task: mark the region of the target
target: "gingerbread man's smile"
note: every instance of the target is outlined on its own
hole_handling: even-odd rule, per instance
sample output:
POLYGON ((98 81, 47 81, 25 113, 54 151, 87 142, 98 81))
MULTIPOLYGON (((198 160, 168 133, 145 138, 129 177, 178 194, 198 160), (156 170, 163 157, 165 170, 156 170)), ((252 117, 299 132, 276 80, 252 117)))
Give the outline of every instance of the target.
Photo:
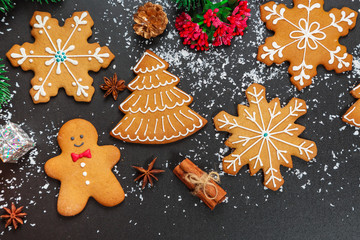
POLYGON ((74 144, 75 147, 81 147, 84 143, 83 141, 80 145, 74 144))

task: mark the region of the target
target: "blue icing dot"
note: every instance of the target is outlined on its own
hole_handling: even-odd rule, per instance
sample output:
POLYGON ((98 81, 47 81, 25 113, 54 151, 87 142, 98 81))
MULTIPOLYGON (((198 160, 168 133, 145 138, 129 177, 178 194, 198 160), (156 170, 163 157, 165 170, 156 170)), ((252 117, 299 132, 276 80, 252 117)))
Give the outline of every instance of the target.
POLYGON ((62 51, 62 55, 65 55, 64 51, 63 53, 62 51))
POLYGON ((64 56, 64 60, 65 59, 68 57, 64 56))
POLYGON ((266 137, 268 136, 268 133, 264 133, 263 136, 266 137))
POLYGON ((58 62, 61 60, 57 59, 55 60, 58 62))
POLYGON ((57 54, 60 54, 60 51, 57 51, 57 54))

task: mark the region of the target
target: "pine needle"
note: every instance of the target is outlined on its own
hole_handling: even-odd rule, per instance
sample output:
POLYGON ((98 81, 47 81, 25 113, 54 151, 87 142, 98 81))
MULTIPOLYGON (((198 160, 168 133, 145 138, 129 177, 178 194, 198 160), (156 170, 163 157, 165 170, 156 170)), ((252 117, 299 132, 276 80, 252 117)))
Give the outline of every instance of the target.
MULTIPOLYGON (((44 2, 47 4, 50 2, 54 3, 62 1, 60 0, 42 0, 44 1, 40 0, 37 0, 35 1, 41 4, 44 2)), ((35 0, 32 0, 33 3, 35 0)))
POLYGON ((4 13, 8 11, 12 8, 14 7, 14 6, 11 0, 0 0, 0 11, 4 13))
MULTIPOLYGON (((0 11, 4 13, 10 11, 14 6, 13 0, 0 0, 0 11)), ((49 4, 50 2, 53 3, 59 2, 63 0, 32 0, 32 2, 36 2, 41 4, 44 3, 49 4)))
POLYGON ((188 11, 190 10, 194 10, 202 5, 204 1, 202 0, 172 0, 178 5, 176 6, 180 9, 183 8, 188 11))
MULTIPOLYGON (((5 69, 5 64, 0 64, 0 109, 5 104, 11 99, 11 94, 9 89, 10 85, 10 84, 6 82, 10 80, 10 79, 2 74, 7 72, 5 69)), ((1 57, 0 59, 0 63, 2 61, 1 57)))

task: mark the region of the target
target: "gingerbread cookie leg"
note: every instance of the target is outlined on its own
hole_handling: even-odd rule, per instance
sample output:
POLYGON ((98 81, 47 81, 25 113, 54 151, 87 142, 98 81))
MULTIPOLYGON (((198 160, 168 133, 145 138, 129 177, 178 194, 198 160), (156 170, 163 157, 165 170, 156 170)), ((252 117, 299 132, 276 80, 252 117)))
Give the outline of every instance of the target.
POLYGON ((99 187, 97 191, 92 194, 92 197, 103 206, 111 207, 116 205, 120 203, 124 200, 125 195, 123 190, 120 184, 117 180, 115 176, 113 176, 108 182, 107 180, 104 187, 99 187))
POLYGON ((60 214, 64 216, 73 216, 81 212, 85 207, 90 196, 80 189, 76 187, 70 182, 67 183, 62 183, 60 189, 59 197, 58 198, 57 209, 59 213, 60 214))

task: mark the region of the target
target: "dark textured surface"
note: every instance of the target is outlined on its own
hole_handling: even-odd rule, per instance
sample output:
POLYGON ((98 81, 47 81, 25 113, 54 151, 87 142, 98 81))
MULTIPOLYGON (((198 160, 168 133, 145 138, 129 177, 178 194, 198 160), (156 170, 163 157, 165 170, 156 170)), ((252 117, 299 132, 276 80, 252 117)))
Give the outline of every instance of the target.
MULTIPOLYGON (((33 42, 30 32, 29 21, 35 10, 48 11, 62 22, 76 11, 88 10, 95 23, 92 36, 88 41, 107 45, 116 56, 109 68, 93 74, 95 91, 92 103, 77 103, 62 90, 46 104, 34 105, 28 92, 33 73, 12 67, 5 59, 15 94, 11 103, 1 114, 1 118, 24 124, 25 128, 37 142, 37 148, 16 164, 0 164, 0 206, 13 202, 26 206, 26 223, 16 231, 9 231, 0 226, 0 239, 222 239, 357 239, 360 233, 358 225, 360 218, 359 198, 360 190, 360 162, 358 130, 342 122, 340 117, 355 100, 348 93, 356 84, 360 76, 360 65, 359 24, 341 42, 354 57, 354 71, 342 74, 336 74, 319 67, 313 85, 299 92, 290 83, 287 71, 288 64, 268 67, 256 61, 257 48, 270 33, 259 19, 259 5, 267 1, 259 0, 249 2, 252 12, 248 29, 243 38, 235 38, 231 47, 213 49, 205 53, 197 53, 182 45, 174 26, 174 20, 177 13, 173 4, 167 0, 164 4, 170 22, 165 34, 152 41, 144 41, 132 31, 132 15, 143 1, 118 0, 101 1, 89 0, 74 1, 69 0, 53 5, 39 5, 28 2, 21 3, 5 17, 0 17, 0 58, 5 58, 5 54, 14 43, 33 42), (222 175, 222 186, 228 193, 228 200, 211 211, 188 192, 187 188, 173 175, 172 170, 184 157, 188 157, 204 170, 219 170, 222 157, 230 152, 222 142, 229 136, 225 133, 216 133, 211 120, 221 109, 236 115, 236 105, 246 103, 244 91, 252 82, 259 82, 267 87, 268 99, 278 96, 284 105, 294 96, 307 100, 308 113, 296 122, 307 127, 301 137, 316 141, 319 155, 309 163, 293 157, 294 169, 281 168, 286 183, 277 193, 263 188, 262 173, 249 177, 248 167, 242 168, 236 177, 222 175), (105 100, 99 87, 103 76, 111 76, 115 72, 128 83, 134 76, 131 69, 147 47, 170 63, 169 71, 180 77, 180 88, 194 97, 194 102, 190 107, 210 121, 201 132, 179 142, 160 146, 153 146, 124 143, 110 137, 109 132, 124 115, 116 108, 131 93, 127 91, 121 93, 116 103, 110 97, 105 100), (103 207, 91 199, 83 212, 77 216, 69 218, 62 217, 55 211, 59 182, 47 177, 42 169, 45 161, 61 152, 56 141, 56 133, 65 121, 78 117, 89 120, 97 127, 100 144, 114 144, 121 149, 122 156, 114 171, 127 195, 123 203, 113 208, 103 207), (136 174, 131 165, 147 166, 155 155, 158 159, 155 166, 166 170, 152 188, 143 190, 133 182, 136 174)), ((340 8, 345 5, 357 11, 360 7, 360 0, 326 0, 325 9, 340 8)), ((292 5, 291 0, 284 0, 288 7, 292 5)))

